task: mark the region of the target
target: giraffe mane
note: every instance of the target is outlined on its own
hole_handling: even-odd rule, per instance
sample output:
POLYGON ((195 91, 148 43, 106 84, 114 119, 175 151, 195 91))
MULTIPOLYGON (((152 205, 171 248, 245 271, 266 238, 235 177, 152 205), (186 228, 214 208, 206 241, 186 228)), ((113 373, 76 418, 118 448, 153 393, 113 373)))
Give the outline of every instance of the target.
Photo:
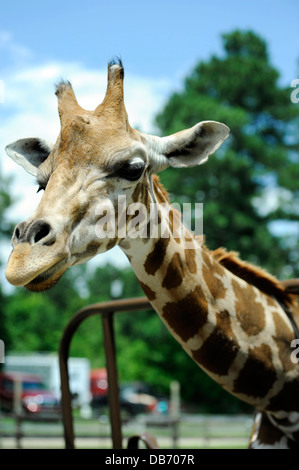
MULTIPOLYGON (((161 199, 161 195, 163 200, 169 202, 170 202, 169 194, 161 182, 159 176, 155 174, 153 174, 152 177, 153 183, 155 190, 156 194, 158 197, 158 199, 161 199), (160 192, 160 196, 159 198, 159 194, 160 192)), ((162 199, 161 202, 163 202, 162 199)))
POLYGON ((211 256, 226 268, 234 274, 265 293, 276 298, 279 302, 290 304, 294 304, 294 296, 286 291, 278 279, 263 269, 248 262, 241 260, 236 252, 226 251, 226 249, 221 247, 213 251, 210 251, 211 256))

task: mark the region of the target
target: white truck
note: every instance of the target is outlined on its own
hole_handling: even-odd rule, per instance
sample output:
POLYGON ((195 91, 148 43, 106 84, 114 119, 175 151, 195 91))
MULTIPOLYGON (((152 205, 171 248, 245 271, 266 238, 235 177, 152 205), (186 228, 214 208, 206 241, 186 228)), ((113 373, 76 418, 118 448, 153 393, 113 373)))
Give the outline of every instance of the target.
MULTIPOLYGON (((47 388, 51 391, 59 398, 61 397, 59 362, 58 356, 54 354, 39 354, 5 355, 4 372, 23 372, 35 374, 39 376, 47 388)), ((90 382, 90 364, 88 359, 82 358, 76 358, 70 357, 68 361, 69 376, 70 388, 72 395, 76 397, 74 403, 85 411, 89 406, 91 401, 90 382)))

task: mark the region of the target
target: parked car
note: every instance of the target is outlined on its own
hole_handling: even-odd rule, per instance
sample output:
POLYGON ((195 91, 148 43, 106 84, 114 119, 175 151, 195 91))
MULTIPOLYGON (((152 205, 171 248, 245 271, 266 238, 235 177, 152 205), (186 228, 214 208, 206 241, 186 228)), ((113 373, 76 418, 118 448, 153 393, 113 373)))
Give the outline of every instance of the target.
POLYGON ((166 414, 168 411, 168 400, 161 396, 157 395, 151 386, 143 382, 128 382, 120 385, 120 403, 122 408, 127 410, 131 415, 135 415, 139 413, 143 413, 166 414))
POLYGON ((57 414, 61 411, 59 400, 52 392, 47 389, 38 375, 19 372, 5 372, 0 374, 0 405, 2 410, 9 411, 13 411, 14 405, 15 384, 17 380, 21 382, 21 404, 22 408, 26 413, 34 415, 57 414))
MULTIPOLYGON (((168 412, 168 400, 156 394, 153 390, 151 386, 143 382, 126 382, 119 385, 119 396, 121 409, 132 416, 142 413, 149 413, 164 414, 168 412)), ((93 407, 107 406, 108 402, 108 387, 107 372, 105 368, 101 368, 92 370, 90 376, 90 388, 92 396, 92 401, 91 403, 93 407)))

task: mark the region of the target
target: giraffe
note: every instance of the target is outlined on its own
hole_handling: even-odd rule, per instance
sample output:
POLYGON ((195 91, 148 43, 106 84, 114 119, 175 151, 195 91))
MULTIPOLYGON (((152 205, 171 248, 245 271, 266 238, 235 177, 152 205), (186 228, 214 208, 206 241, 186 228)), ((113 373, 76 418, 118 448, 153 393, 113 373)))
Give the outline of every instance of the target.
POLYGON ((108 66, 108 82, 105 96, 101 104, 91 111, 84 110, 78 103, 70 83, 62 81, 56 87, 61 128, 56 143, 52 145, 40 138, 21 139, 5 147, 7 154, 36 178, 39 187, 44 193, 33 215, 16 226, 12 238, 12 250, 6 268, 7 281, 16 286, 23 286, 31 291, 43 291, 53 287, 69 267, 86 261, 118 245, 127 256, 145 294, 167 328, 184 350, 209 376, 230 393, 256 408, 256 418, 249 444, 249 448, 291 448, 299 445, 299 364, 291 360, 295 336, 292 319, 285 312, 291 312, 299 325, 299 313, 296 294, 260 268, 243 261, 237 255, 222 248, 212 251, 207 248, 201 236, 196 236, 182 222, 179 211, 172 209, 168 195, 156 174, 168 167, 184 168, 204 164, 228 137, 230 129, 224 124, 213 121, 204 121, 170 136, 161 137, 145 134, 130 126, 124 102, 124 70, 121 61, 111 61, 108 66), (153 206, 156 219, 154 230, 150 223, 153 217, 153 206))

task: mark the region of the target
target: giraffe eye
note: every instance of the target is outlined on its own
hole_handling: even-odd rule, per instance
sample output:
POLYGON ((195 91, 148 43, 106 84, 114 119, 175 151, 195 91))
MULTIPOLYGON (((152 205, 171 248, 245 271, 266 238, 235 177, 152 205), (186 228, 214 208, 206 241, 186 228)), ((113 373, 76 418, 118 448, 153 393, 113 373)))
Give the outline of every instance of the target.
POLYGON ((144 161, 140 160, 136 161, 127 162, 117 171, 116 175, 122 178, 126 179, 130 181, 135 181, 139 179, 144 171, 145 165, 144 161))

